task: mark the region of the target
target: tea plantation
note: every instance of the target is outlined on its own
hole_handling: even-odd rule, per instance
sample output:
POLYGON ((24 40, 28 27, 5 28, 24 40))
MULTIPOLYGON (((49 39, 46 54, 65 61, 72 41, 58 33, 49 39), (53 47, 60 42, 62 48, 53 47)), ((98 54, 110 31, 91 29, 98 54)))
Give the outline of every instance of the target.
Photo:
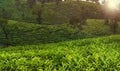
POLYGON ((90 38, 86 39, 69 41, 65 41, 57 43, 44 44, 34 45, 15 46, 14 47, 12 46, 5 48, 0 47, 0 71, 119 71, 120 69, 120 39, 120 35, 111 35, 113 36, 94 38, 90 38))
MULTIPOLYGON (((120 14, 117 10, 113 11, 115 10, 106 9, 108 5, 105 5, 107 1, 104 0, 104 4, 100 5, 99 0, 65 0, 9 0, 0 0, 0 71, 120 71, 120 14)), ((120 9, 118 8, 116 7, 116 9, 120 9)))

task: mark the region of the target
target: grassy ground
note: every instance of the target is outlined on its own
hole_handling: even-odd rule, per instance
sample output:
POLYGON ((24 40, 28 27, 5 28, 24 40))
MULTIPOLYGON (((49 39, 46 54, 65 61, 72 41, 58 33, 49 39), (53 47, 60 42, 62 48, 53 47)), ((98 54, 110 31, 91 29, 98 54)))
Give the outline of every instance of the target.
POLYGON ((70 41, 57 43, 47 44, 31 45, 10 47, 8 48, 0 48, 0 71, 115 71, 113 70, 119 71, 120 69, 120 43, 120 35, 112 35, 114 36, 95 38, 91 38, 87 39, 70 41))

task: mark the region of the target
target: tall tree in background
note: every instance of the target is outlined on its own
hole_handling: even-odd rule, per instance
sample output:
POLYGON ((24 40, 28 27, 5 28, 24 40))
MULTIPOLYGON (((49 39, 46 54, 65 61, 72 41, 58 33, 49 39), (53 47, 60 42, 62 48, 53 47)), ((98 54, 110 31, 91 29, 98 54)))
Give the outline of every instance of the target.
POLYGON ((117 33, 118 23, 118 19, 116 18, 110 20, 110 26, 111 30, 115 35, 117 33))
POLYGON ((11 19, 12 13, 13 10, 10 8, 0 8, 0 18, 7 19, 11 19))
POLYGON ((56 0, 56 5, 58 6, 61 0, 56 0))
POLYGON ((38 0, 41 2, 42 6, 43 8, 44 6, 44 5, 46 1, 47 0, 38 0))
POLYGON ((0 17, 3 18, 8 18, 8 16, 6 11, 3 7, 1 10, 0 17))
POLYGON ((27 0, 27 2, 30 8, 31 8, 36 4, 36 0, 27 0))
MULTIPOLYGON (((104 15, 104 21, 105 25, 109 25, 111 29, 111 30, 115 35, 117 33, 118 23, 119 17, 120 19, 119 14, 120 16, 119 10, 115 9, 107 10, 109 9, 108 6, 109 8, 108 1, 104 0, 103 2, 104 6, 102 7, 104 7, 103 11, 104 15)), ((116 5, 116 7, 117 7, 117 6, 116 5)))
POLYGON ((21 5, 21 1, 19 0, 15 0, 15 4, 16 6, 20 6, 21 5))
POLYGON ((42 18, 43 8, 44 6, 40 4, 36 4, 33 9, 33 14, 37 15, 36 16, 36 19, 37 23, 42 24, 42 18))

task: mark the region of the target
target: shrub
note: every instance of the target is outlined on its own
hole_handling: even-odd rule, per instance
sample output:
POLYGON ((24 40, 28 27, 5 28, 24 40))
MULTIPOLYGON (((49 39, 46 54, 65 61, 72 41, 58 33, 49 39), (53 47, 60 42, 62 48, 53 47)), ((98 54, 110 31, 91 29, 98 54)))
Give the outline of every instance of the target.
MULTIPOLYGON (((3 48, 5 49, 0 48, 0 70, 3 71, 119 71, 120 69, 120 44, 115 42, 115 43, 109 41, 109 37, 101 37, 99 38, 78 40, 72 41, 63 42, 59 43, 47 44, 34 45, 16 46, 8 48, 3 48)), ((113 35, 112 37, 114 37, 113 35)))
MULTIPOLYGON (((9 33, 8 36, 9 39, 7 41, 3 39, 5 36, 4 34, 0 32, 1 33, 0 37, 1 43, 6 44, 4 43, 9 42, 10 45, 21 45, 30 44, 47 43, 53 43, 62 41, 71 40, 79 39, 89 37, 93 37, 107 35, 111 34, 110 29, 109 27, 104 25, 103 23, 104 22, 100 20, 94 21, 96 20, 88 20, 87 23, 88 23, 87 25, 83 25, 81 30, 77 25, 77 27, 73 25, 69 24, 53 25, 42 25, 30 23, 18 22, 13 21, 9 21, 9 23, 8 23, 6 28, 9 33)), ((0 30, 1 32, 1 28, 0 30)))
POLYGON ((87 37, 93 37, 97 36, 110 35, 111 34, 110 27, 105 25, 104 26, 103 20, 87 20, 87 25, 83 25, 82 28, 83 28, 82 32, 85 34, 86 34, 87 37))
MULTIPOLYGON (((8 35, 9 39, 7 41, 12 45, 19 45, 30 44, 45 43, 49 43, 62 41, 76 39, 80 37, 77 34, 80 32, 79 29, 75 28, 72 28, 72 26, 68 24, 56 25, 41 25, 28 23, 18 22, 9 21, 8 26, 7 24, 7 29, 9 29, 9 33, 8 35)), ((1 37, 6 37, 3 34, 1 35, 0 36, 1 37)), ((1 41, 4 42, 5 44, 5 41, 1 41)), ((2 38, 0 39, 3 40, 2 38)))

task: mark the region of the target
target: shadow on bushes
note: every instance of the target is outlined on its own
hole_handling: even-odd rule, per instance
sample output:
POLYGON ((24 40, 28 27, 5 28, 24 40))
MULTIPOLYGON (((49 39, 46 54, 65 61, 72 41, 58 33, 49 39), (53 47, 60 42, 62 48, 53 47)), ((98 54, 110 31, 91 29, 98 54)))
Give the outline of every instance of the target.
MULTIPOLYGON (((55 25, 45 25, 33 24, 29 24, 18 22, 17 24, 15 23, 9 23, 7 28, 10 28, 8 29, 9 33, 8 36, 8 40, 4 39, 5 37, 3 33, 1 32, 0 33, 1 35, 0 34, 1 43, 5 45, 7 41, 8 42, 10 43, 8 44, 13 46, 20 45, 30 45, 42 43, 44 44, 49 43, 54 43, 63 41, 67 41, 72 40, 85 38, 89 37, 93 37, 105 35, 109 35, 109 33, 105 33, 110 31, 105 29, 109 27, 103 27, 103 25, 100 26, 99 24, 96 29, 95 27, 94 29, 94 25, 96 24, 90 25, 88 25, 84 26, 82 30, 81 31, 78 27, 74 27, 73 29, 73 26, 69 24, 55 25), (96 34, 97 32, 97 36, 96 34), (103 29, 100 29, 101 28, 103 29), (94 31, 95 30, 97 31, 94 31)), ((1 31, 3 30, 0 29, 0 31, 1 31)))

